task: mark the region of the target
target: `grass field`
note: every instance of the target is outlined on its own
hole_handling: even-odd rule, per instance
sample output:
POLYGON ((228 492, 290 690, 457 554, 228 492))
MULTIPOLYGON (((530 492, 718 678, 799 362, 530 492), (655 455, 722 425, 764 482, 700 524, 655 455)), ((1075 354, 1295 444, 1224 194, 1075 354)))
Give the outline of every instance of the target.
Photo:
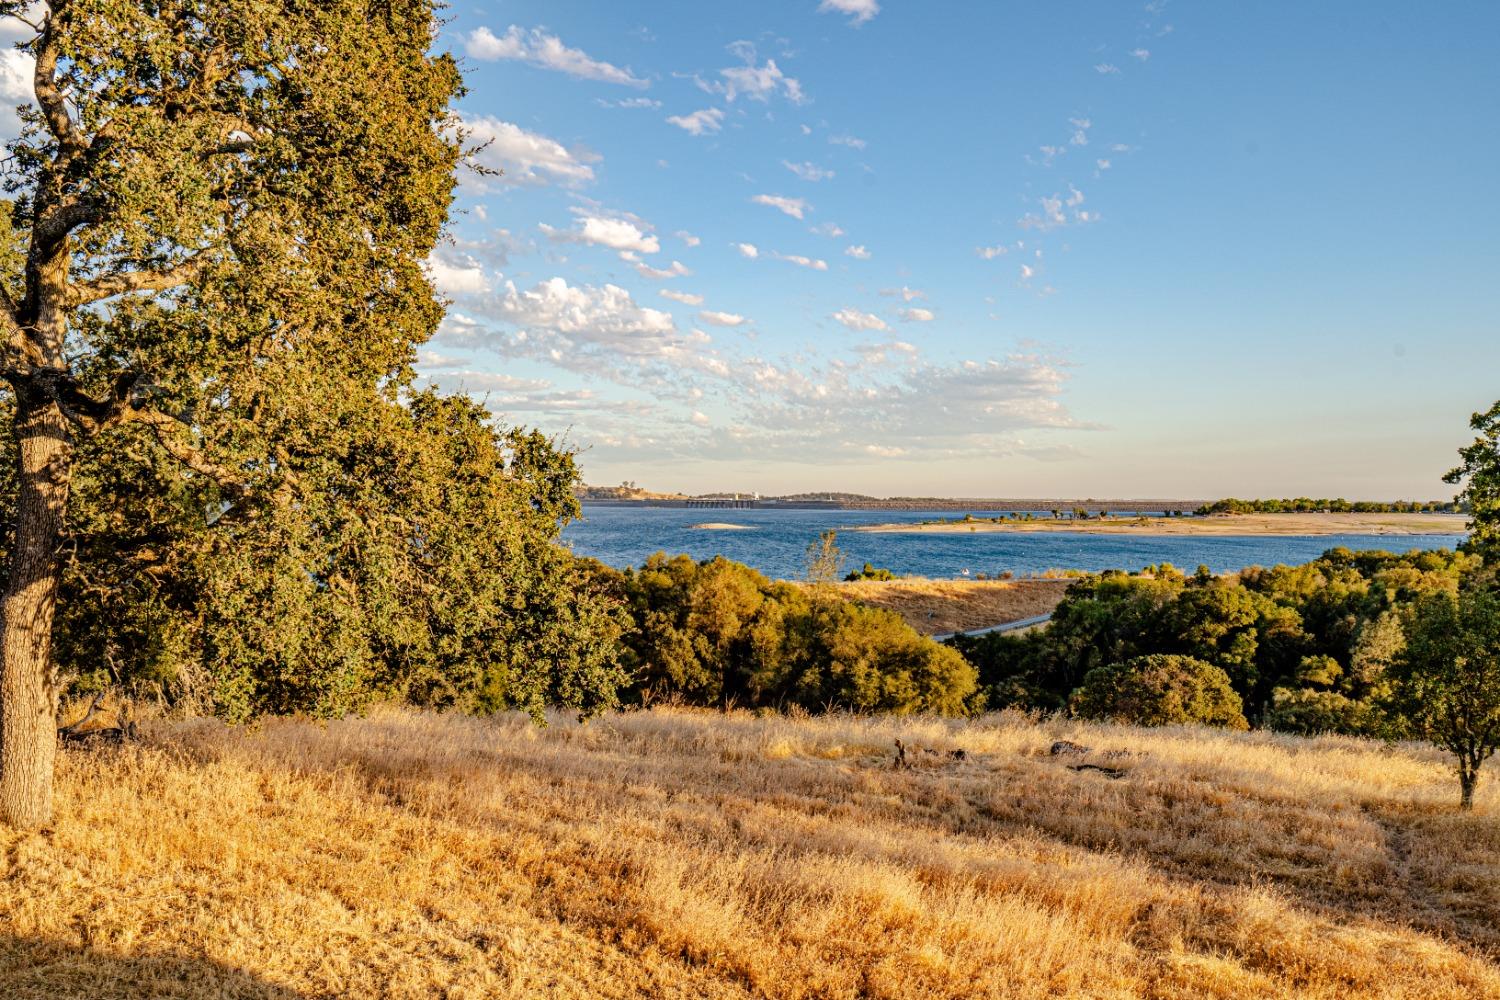
POLYGON ((837 590, 842 597, 896 611, 916 630, 925 634, 940 634, 985 627, 1051 612, 1061 600, 1072 580, 1062 579, 1033 579, 1013 581, 948 581, 917 579, 841 582, 837 590))
POLYGON ((1002 715, 970 722, 827 717, 801 720, 662 710, 535 728, 520 718, 477 719, 391 710, 330 726, 280 720, 237 731, 210 721, 153 722, 134 747, 63 754, 55 828, 37 835, 0 831, 0 997, 568 997, 785 998, 1132 997, 1500 997, 1500 780, 1487 773, 1471 815, 1456 811, 1456 782, 1437 753, 1344 740, 1043 723, 1002 715), (1111 762, 1125 777, 1073 771, 1047 749, 1058 737, 1134 754, 1111 762), (967 761, 919 753, 926 766, 894 771, 890 751, 895 737, 938 750, 966 749, 967 761))

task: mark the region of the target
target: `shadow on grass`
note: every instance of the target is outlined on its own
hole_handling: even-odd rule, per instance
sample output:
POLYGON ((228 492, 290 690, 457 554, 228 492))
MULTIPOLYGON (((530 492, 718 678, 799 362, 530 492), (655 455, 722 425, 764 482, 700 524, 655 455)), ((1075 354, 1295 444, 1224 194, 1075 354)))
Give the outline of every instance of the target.
POLYGON ((82 998, 93 1000, 201 1000, 307 1000, 308 996, 206 958, 175 954, 110 955, 62 941, 25 939, 0 934, 0 996, 10 1000, 56 1000, 82 998))

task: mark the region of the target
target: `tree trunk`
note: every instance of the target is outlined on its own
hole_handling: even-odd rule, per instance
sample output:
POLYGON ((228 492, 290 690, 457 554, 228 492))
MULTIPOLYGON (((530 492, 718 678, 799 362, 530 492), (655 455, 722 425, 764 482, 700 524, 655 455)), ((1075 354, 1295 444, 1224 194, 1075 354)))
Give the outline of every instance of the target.
POLYGON ((1471 810, 1473 805, 1473 796, 1477 784, 1478 766, 1469 764, 1469 762, 1461 757, 1459 764, 1459 775, 1461 791, 1460 807, 1464 810, 1471 810))
POLYGON ((22 829, 38 828, 51 820, 53 769, 57 743, 56 730, 57 680, 52 658, 52 632, 60 572, 59 545, 63 535, 71 457, 70 425, 58 405, 32 386, 16 386, 14 432, 17 445, 17 483, 16 520, 0 617, 0 810, 0 821, 22 829))

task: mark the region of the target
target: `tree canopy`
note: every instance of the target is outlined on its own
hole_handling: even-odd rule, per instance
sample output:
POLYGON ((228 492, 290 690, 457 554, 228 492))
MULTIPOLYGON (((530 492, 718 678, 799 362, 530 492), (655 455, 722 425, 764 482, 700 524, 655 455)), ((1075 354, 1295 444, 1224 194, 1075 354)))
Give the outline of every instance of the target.
POLYGON ((1411 613, 1405 650, 1393 659, 1391 702, 1409 723, 1412 733, 1449 751, 1455 757, 1463 808, 1470 808, 1481 765, 1500 748, 1500 595, 1488 590, 1466 589, 1457 594, 1432 594, 1418 603, 1411 613))
MULTIPOLYGON (((606 661, 618 628, 610 602, 579 586, 572 558, 554 544, 560 525, 575 515, 573 461, 543 436, 495 427, 475 404, 415 388, 412 361, 443 315, 423 265, 444 228, 465 138, 449 106, 462 87, 455 60, 432 49, 438 22, 432 0, 152 0, 53 0, 20 48, 35 60, 34 98, 10 147, 0 233, 6 467, 0 493, 9 506, 0 719, 0 819, 35 826, 48 817, 56 699, 67 683, 145 686, 240 719, 267 710, 335 714, 384 696, 475 707, 608 704, 618 679, 606 661)), ((0 1, 0 15, 25 14, 32 4, 0 1)))
POLYGON ((1460 449, 1461 464, 1444 476, 1446 482, 1463 486, 1457 500, 1468 508, 1470 515, 1469 547, 1493 563, 1500 557, 1500 401, 1486 411, 1473 414, 1469 425, 1477 434, 1472 443, 1460 449))

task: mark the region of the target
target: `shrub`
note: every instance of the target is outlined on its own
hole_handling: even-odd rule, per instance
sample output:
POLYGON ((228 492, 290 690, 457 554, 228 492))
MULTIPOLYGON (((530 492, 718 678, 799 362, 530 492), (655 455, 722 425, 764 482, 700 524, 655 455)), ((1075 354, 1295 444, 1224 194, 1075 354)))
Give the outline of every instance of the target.
POLYGON ((1083 717, 1152 726, 1186 723, 1198 723, 1242 730, 1248 729, 1240 698, 1235 694, 1225 670, 1188 656, 1159 654, 1144 656, 1090 671, 1070 702, 1074 712, 1083 717))
POLYGON ((976 691, 977 672, 960 654, 914 631, 896 613, 830 598, 824 588, 773 582, 751 568, 720 557, 702 562, 657 554, 638 569, 620 573, 597 566, 594 574, 627 605, 633 622, 623 638, 622 667, 633 675, 633 698, 643 703, 664 700, 701 705, 819 709, 832 708, 874 712, 963 714, 976 691))
POLYGON ((1337 733, 1378 737, 1397 735, 1396 728, 1383 712, 1370 702, 1354 699, 1335 691, 1277 688, 1273 693, 1271 706, 1264 720, 1267 727, 1275 730, 1305 735, 1337 733))
POLYGON ((896 575, 888 569, 875 567, 867 561, 860 570, 849 572, 844 579, 851 582, 864 580, 883 581, 890 581, 896 579, 896 575))

